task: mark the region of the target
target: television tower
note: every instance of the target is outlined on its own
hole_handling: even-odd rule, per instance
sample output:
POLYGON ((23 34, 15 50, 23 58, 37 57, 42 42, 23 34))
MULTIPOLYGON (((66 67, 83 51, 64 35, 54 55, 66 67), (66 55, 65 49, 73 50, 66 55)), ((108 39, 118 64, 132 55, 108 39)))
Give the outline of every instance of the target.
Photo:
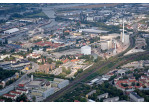
POLYGON ((123 20, 123 32, 122 39, 122 43, 124 43, 124 18, 123 20))

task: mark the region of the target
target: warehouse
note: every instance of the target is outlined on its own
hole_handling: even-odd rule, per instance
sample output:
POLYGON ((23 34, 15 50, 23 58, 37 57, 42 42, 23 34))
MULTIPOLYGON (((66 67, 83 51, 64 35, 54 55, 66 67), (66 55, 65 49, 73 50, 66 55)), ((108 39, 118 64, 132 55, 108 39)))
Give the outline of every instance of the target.
POLYGON ((14 28, 4 31, 4 34, 11 34, 19 31, 19 29, 17 28, 14 28))

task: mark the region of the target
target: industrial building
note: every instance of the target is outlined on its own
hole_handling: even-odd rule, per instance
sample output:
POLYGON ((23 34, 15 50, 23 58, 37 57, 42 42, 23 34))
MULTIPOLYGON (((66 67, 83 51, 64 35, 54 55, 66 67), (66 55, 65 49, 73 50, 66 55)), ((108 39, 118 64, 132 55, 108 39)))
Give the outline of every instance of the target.
POLYGON ((139 102, 144 102, 144 98, 139 96, 138 96, 136 92, 131 92, 130 95, 130 99, 132 99, 132 101, 139 102))
POLYGON ((31 89, 33 88, 37 89, 43 85, 46 85, 44 84, 48 81, 44 79, 35 79, 37 80, 33 80, 23 87, 27 88, 25 89, 31 89))
POLYGON ((56 87, 60 88, 60 89, 65 87, 65 86, 69 85, 69 80, 60 79, 58 78, 54 78, 54 80, 53 81, 49 81, 51 85, 51 87, 56 87))
POLYGON ((102 41, 100 42, 101 46, 101 50, 107 50, 108 48, 108 42, 106 41, 102 41))
POLYGON ((90 33, 100 34, 101 33, 107 33, 108 31, 101 30, 89 29, 80 29, 79 32, 90 33))
POLYGON ((2 33, 6 34, 11 34, 19 31, 19 29, 17 28, 14 28, 7 30, 2 33))
POLYGON ((92 54, 91 53, 91 47, 86 45, 86 46, 81 47, 81 54, 88 55, 92 54))
POLYGON ((130 35, 126 34, 124 36, 124 44, 129 44, 130 40, 129 42, 129 36, 130 35))

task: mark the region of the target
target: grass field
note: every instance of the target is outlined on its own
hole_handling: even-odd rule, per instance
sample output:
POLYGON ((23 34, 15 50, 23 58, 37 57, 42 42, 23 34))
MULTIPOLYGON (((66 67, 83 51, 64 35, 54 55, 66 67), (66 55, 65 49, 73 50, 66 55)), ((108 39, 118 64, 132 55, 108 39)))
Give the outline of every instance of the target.
POLYGON ((26 16, 30 18, 37 17, 48 17, 47 14, 46 16, 44 12, 42 12, 35 14, 26 16))

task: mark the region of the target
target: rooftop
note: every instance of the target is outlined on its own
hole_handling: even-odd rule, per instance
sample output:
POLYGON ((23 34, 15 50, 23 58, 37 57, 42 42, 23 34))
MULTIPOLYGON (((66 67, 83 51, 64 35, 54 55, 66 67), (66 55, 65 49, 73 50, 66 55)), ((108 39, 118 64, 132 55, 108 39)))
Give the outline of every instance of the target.
POLYGON ((137 96, 137 93, 133 92, 130 93, 135 96, 135 97, 139 99, 142 98, 142 96, 141 98, 138 94, 137 96))
POLYGON ((32 81, 27 85, 41 85, 39 84, 43 81, 32 81))
POLYGON ((91 33, 107 33, 109 31, 100 30, 88 29, 80 29, 79 31, 91 33))

